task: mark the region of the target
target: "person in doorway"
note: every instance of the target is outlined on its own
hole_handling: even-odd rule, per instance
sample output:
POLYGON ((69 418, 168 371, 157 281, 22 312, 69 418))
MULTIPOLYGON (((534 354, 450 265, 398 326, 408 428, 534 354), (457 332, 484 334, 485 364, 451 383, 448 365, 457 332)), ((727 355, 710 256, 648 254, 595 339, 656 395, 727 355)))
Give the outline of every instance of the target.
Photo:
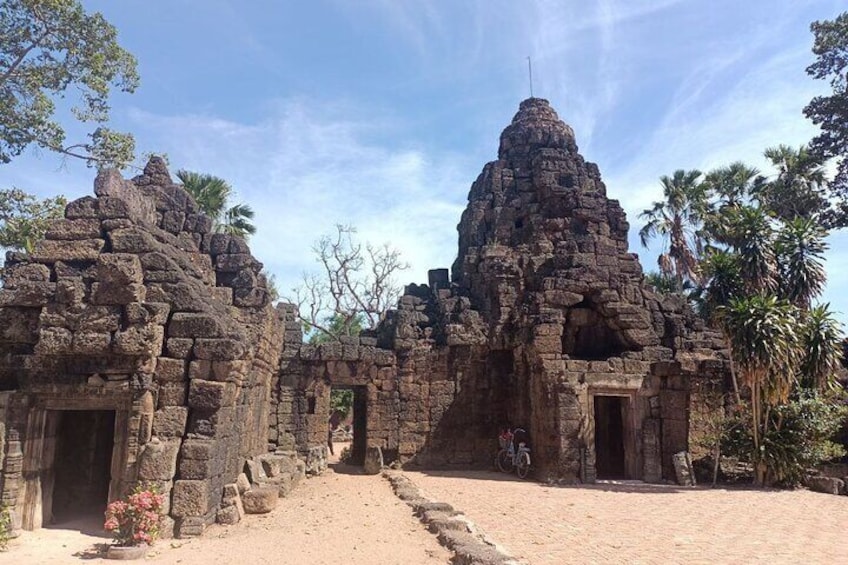
POLYGON ((341 422, 342 416, 341 412, 337 410, 331 414, 329 419, 328 434, 328 444, 329 450, 331 455, 334 455, 333 438, 333 433, 339 426, 341 422))

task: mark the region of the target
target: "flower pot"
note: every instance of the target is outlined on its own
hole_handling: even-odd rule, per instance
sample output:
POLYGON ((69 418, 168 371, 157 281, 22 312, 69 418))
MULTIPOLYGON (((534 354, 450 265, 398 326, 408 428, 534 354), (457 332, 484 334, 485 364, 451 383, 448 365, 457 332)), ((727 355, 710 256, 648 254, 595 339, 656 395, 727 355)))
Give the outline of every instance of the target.
POLYGON ((146 554, 149 548, 148 544, 140 544, 142 545, 130 546, 124 546, 110 545, 107 550, 106 555, 106 559, 123 560, 131 560, 143 558, 146 554))

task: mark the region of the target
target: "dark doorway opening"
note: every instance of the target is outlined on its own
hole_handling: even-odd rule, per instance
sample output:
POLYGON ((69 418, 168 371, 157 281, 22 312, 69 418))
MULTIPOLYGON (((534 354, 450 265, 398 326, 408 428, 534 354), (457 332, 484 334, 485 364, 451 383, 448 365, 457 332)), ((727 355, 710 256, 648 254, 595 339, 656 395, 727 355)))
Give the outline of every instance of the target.
POLYGON ((626 479, 625 452, 625 419, 628 399, 624 397, 614 396, 594 396, 594 403, 596 475, 598 479, 626 479))
POLYGON ((609 327, 608 321, 598 312, 594 304, 586 299, 569 310, 564 330, 562 336, 562 352, 576 359, 591 360, 603 360, 621 355, 627 349, 618 332, 609 327))
MULTIPOLYGON (((362 466, 364 463, 367 444, 367 386, 334 386, 331 390, 330 427, 337 424, 339 429, 345 431, 335 436, 352 437, 349 444, 340 443, 351 452, 346 462, 352 465, 362 466), (344 406, 333 405, 343 400, 344 406)), ((334 447, 339 448, 340 444, 336 442, 334 447)), ((341 453, 337 452, 334 454, 338 457, 341 453)))
POLYGON ((65 411, 57 412, 56 450, 53 468, 54 477, 52 503, 53 523, 61 523, 85 515, 102 514, 108 502, 115 428, 115 412, 103 410, 87 411, 65 411))

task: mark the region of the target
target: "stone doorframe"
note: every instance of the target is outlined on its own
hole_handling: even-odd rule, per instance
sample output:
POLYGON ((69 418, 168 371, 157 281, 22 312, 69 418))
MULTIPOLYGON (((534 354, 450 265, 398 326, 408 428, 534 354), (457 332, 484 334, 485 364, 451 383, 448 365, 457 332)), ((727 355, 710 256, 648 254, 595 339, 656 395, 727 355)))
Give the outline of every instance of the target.
POLYGON ((83 393, 61 394, 32 394, 23 444, 22 472, 17 510, 21 518, 21 527, 25 530, 35 530, 45 525, 46 511, 52 508, 53 488, 55 477, 53 467, 56 448, 55 436, 59 412, 83 410, 89 411, 102 410, 115 412, 115 424, 110 473, 108 502, 121 497, 131 482, 135 480, 137 456, 144 433, 146 420, 148 429, 150 417, 145 417, 144 408, 147 402, 132 399, 127 391, 117 395, 87 395, 83 393))
POLYGON ((643 410, 639 403, 639 397, 636 389, 600 388, 589 388, 586 397, 587 402, 585 407, 587 424, 584 440, 585 450, 583 476, 585 482, 593 484, 596 480, 595 423, 595 396, 611 396, 626 399, 628 408, 627 412, 628 416, 622 423, 624 427, 623 434, 626 478, 630 480, 638 480, 643 478, 642 457, 642 452, 639 434, 637 432, 641 427, 641 415, 643 410))

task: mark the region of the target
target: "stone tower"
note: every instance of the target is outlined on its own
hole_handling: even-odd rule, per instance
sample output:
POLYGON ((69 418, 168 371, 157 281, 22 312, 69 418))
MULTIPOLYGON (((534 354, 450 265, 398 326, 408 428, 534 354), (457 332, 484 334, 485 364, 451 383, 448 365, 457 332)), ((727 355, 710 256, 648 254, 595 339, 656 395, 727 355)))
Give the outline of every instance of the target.
POLYGON ((657 295, 645 285, 637 255, 628 252, 628 223, 619 202, 608 198, 598 167, 580 156, 572 128, 562 122, 546 100, 531 97, 521 103, 518 113, 501 135, 498 160, 488 163, 470 189, 469 202, 459 225, 459 253, 451 274, 458 293, 468 295, 487 323, 489 350, 511 352, 505 358, 513 361, 509 421, 530 426, 538 454, 552 476, 592 480, 595 476, 660 479, 662 462, 670 469, 672 452, 687 449, 689 377, 722 370, 719 336, 707 333, 680 301, 657 295))

